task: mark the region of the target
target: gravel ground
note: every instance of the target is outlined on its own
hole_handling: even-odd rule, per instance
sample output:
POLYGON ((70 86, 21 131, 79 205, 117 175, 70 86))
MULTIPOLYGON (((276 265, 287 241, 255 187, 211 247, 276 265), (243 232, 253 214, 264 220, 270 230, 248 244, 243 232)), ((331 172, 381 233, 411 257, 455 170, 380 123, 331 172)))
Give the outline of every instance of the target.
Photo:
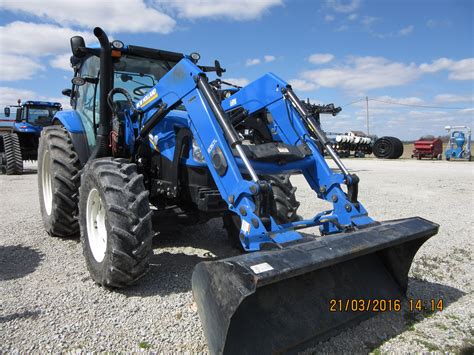
MULTIPOLYGON (((90 279, 83 260, 81 246, 77 241, 51 238, 44 232, 39 211, 35 168, 32 164, 28 173, 22 176, 0 176, 0 352, 118 351, 123 352, 144 351, 207 351, 205 340, 190 289, 190 278, 193 267, 197 262, 238 253, 228 243, 220 221, 212 221, 207 224, 159 235, 156 239, 151 271, 138 285, 118 292, 111 292, 95 285, 90 279)), ((473 238, 474 164, 461 162, 398 160, 390 161, 349 159, 345 163, 361 177, 360 198, 374 219, 385 220, 419 215, 441 224, 439 234, 425 243, 416 256, 410 274, 408 296, 414 299, 443 299, 444 311, 407 312, 391 313, 380 314, 305 352, 308 353, 354 353, 404 351, 465 351, 472 354, 474 344, 473 259, 474 242, 473 238)), ((316 203, 302 177, 294 177, 293 182, 298 187, 297 196, 301 203, 300 213, 306 217, 325 206, 321 203, 316 203)))

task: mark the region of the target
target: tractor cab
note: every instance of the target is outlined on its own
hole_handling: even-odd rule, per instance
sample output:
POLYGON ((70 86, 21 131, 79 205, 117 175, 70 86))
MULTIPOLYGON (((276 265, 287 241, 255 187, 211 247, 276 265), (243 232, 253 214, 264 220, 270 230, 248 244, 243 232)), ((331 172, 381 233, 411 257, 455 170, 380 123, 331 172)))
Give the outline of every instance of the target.
MULTIPOLYGON (((119 40, 111 41, 110 46, 110 53, 106 56, 107 60, 101 61, 101 49, 98 45, 86 47, 83 37, 76 36, 71 38, 71 47, 72 51, 71 64, 74 71, 74 76, 72 80, 72 89, 63 89, 63 94, 70 97, 72 107, 79 116, 86 134, 89 151, 93 150, 96 145, 96 140, 101 119, 107 126, 112 118, 111 105, 111 99, 108 95, 112 89, 122 89, 130 95, 130 99, 135 103, 146 104, 147 100, 151 101, 155 98, 152 92, 148 93, 158 82, 168 72, 182 59, 186 57, 196 63, 200 60, 200 56, 197 52, 186 55, 180 53, 125 44, 119 40)), ((121 111, 131 103, 126 97, 117 96, 114 100, 115 111, 121 111)), ((204 72, 215 71, 219 77, 226 70, 220 67, 220 63, 216 59, 214 67, 204 66, 199 66, 204 72)), ((177 105, 174 109, 184 111, 184 105, 177 105)))
POLYGON ((55 102, 31 101, 27 101, 19 107, 16 112, 16 122, 23 125, 27 124, 30 126, 42 127, 50 125, 52 121, 55 114, 62 109, 61 103, 55 102))
POLYGON ((42 127, 51 125, 54 115, 62 109, 62 105, 57 102, 35 101, 26 101, 23 104, 19 98, 17 105, 12 105, 4 107, 4 116, 9 118, 11 114, 11 108, 16 108, 15 119, 13 123, 13 130, 20 132, 29 132, 33 133, 41 131, 42 127))
MULTIPOLYGON (((101 96, 101 90, 106 86, 108 91, 112 88, 121 88, 130 93, 132 100, 137 102, 178 62, 182 55, 159 51, 141 47, 125 46, 121 41, 113 41, 112 46, 111 65, 108 69, 107 85, 100 85, 100 73, 101 69, 100 52, 98 48, 91 48, 81 47, 82 51, 76 50, 71 58, 71 64, 74 70, 74 77, 72 81, 72 88, 63 90, 63 94, 71 97, 71 105, 79 115, 85 130, 88 144, 91 149, 95 146, 98 126, 103 114, 110 116, 109 108, 107 104, 107 91, 103 96, 105 107, 102 113, 100 108, 101 96)), ((124 109, 128 101, 118 99, 114 103, 124 109)), ((71 41, 74 47, 74 43, 75 36, 71 41)))

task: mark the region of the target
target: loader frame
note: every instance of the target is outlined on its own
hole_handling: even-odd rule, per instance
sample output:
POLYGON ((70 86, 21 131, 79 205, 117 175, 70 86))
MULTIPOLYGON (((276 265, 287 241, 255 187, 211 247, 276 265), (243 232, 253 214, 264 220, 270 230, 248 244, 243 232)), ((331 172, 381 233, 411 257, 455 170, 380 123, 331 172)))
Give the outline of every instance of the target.
MULTIPOLYGON (((178 53, 147 49, 134 46, 124 46, 121 55, 136 55, 167 59, 175 64, 136 104, 128 97, 129 108, 119 112, 113 112, 111 103, 115 94, 125 94, 123 90, 113 89, 114 70, 110 44, 102 30, 96 28, 95 33, 101 45, 99 49, 73 48, 73 53, 82 53, 76 64, 88 56, 100 56, 99 101, 100 118, 96 129, 96 144, 86 153, 83 145, 84 139, 79 139, 80 128, 69 130, 82 162, 104 156, 114 156, 109 139, 112 129, 112 122, 119 114, 123 125, 123 137, 119 148, 121 156, 127 157, 138 164, 140 171, 145 175, 152 198, 158 192, 165 190, 168 196, 176 197, 178 189, 176 174, 171 181, 156 181, 149 174, 151 166, 140 163, 145 155, 158 153, 170 161, 172 169, 176 169, 183 158, 179 153, 181 146, 179 130, 189 132, 202 153, 205 163, 197 164, 190 159, 184 163, 188 166, 209 170, 217 189, 228 210, 239 216, 242 223, 240 237, 241 244, 246 251, 257 251, 269 245, 276 246, 303 238, 297 230, 317 226, 323 235, 350 231, 374 223, 357 197, 359 178, 354 174, 350 174, 317 123, 317 119, 297 97, 288 83, 271 73, 266 74, 243 88, 232 92, 230 96, 220 101, 220 92, 210 85, 205 72, 223 68, 200 66, 192 57, 178 53), (332 203, 333 209, 318 213, 310 218, 279 225, 271 215, 271 191, 269 183, 259 178, 264 174, 303 174, 317 197, 332 203), (263 112, 266 118, 264 123, 271 134, 271 142, 261 146, 244 144, 232 124, 231 115, 240 110, 245 118, 263 112), (335 172, 327 164, 321 151, 321 145, 334 161, 339 171, 335 172), (166 141, 170 131, 175 131, 174 140, 166 141), (173 149, 166 149, 162 141, 175 145, 173 149), (175 109, 184 106, 187 112, 183 115, 175 109), (347 193, 342 190, 341 185, 347 185, 347 193), (258 157, 250 160, 249 154, 258 157)), ((55 118, 67 127, 79 126, 66 121, 72 117, 67 111, 55 118)), ((80 65, 76 65, 76 77, 80 65)))
POLYGON ((220 103, 216 99, 204 73, 189 58, 182 58, 126 116, 130 120, 127 125, 132 125, 132 114, 143 115, 142 125, 139 137, 145 138, 171 110, 181 104, 185 106, 189 117, 189 127, 195 140, 198 144, 222 198, 227 202, 229 210, 239 215, 242 221, 241 238, 244 249, 248 251, 260 250, 262 244, 271 243, 281 244, 303 238, 296 230, 315 226, 319 226, 323 235, 346 231, 375 222, 368 215, 361 203, 357 201, 357 190, 358 178, 348 172, 325 136, 293 92, 290 85, 273 74, 266 74, 220 103), (270 215, 266 226, 262 219, 262 214, 252 197, 262 198, 268 188, 257 176, 263 174, 280 174, 283 173, 302 173, 318 197, 332 203, 333 210, 319 213, 309 219, 282 225, 278 225, 270 215), (231 124, 227 112, 242 107, 250 115, 265 109, 273 118, 267 123, 275 141, 284 144, 276 149, 284 152, 289 150, 287 146, 299 146, 304 153, 304 158, 288 162, 284 164, 250 161, 241 142, 231 124), (331 170, 317 146, 316 139, 322 142, 342 173, 336 173, 331 170), (348 195, 341 189, 340 184, 348 185, 348 195), (216 160, 220 160, 219 164, 227 166, 223 172, 216 164, 216 160), (245 179, 243 175, 247 175, 251 179, 245 179))

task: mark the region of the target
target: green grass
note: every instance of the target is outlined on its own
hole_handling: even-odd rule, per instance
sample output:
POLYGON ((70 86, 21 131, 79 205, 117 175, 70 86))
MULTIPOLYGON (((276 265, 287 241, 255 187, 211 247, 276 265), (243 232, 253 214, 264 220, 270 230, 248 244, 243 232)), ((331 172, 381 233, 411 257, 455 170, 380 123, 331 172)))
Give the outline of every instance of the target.
POLYGON ((438 346, 425 340, 419 339, 414 340, 419 343, 421 345, 425 346, 430 352, 433 351, 438 351, 441 349, 438 346))
POLYGON ((145 341, 142 341, 138 344, 139 348, 146 350, 149 350, 151 348, 151 344, 149 342, 145 341))
POLYGON ((450 328, 444 324, 440 323, 435 323, 435 326, 440 329, 446 331, 450 328))

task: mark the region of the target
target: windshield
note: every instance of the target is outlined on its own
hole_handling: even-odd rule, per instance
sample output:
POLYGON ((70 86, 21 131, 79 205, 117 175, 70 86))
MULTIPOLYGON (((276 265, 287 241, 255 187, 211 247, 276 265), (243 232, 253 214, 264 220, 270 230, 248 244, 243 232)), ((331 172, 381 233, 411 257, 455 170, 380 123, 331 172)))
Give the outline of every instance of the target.
POLYGON ((46 124, 50 124, 51 121, 55 114, 59 109, 54 107, 34 106, 28 106, 27 113, 27 121, 31 124, 35 124, 39 125, 46 124))
POLYGON ((129 92, 135 102, 137 101, 159 81, 176 63, 163 60, 154 59, 131 56, 123 55, 118 61, 114 63, 114 87, 118 87, 123 88, 129 92))

